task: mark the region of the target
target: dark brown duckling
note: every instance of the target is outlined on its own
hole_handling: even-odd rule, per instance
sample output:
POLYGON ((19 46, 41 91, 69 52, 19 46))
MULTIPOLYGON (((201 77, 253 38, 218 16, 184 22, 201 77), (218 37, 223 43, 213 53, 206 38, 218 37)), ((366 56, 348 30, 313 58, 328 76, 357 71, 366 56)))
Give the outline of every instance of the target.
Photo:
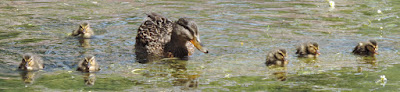
POLYGON ((285 58, 287 55, 286 50, 284 49, 277 49, 279 50, 275 50, 267 54, 266 63, 264 63, 268 66, 274 65, 279 66, 284 66, 288 64, 288 60, 287 62, 285 58))
POLYGON ((84 57, 86 58, 82 61, 78 63, 78 66, 77 71, 88 72, 93 72, 98 71, 100 70, 99 65, 96 61, 94 56, 90 56, 88 57, 84 57))
POLYGON ((19 66, 20 71, 21 70, 28 71, 40 70, 44 68, 43 62, 41 58, 40 57, 29 54, 25 54, 27 55, 23 55, 23 57, 22 61, 19 66))
POLYGON ((87 22, 83 23, 79 25, 79 29, 78 30, 74 30, 72 33, 72 36, 76 36, 80 35, 81 38, 86 38, 84 39, 89 38, 91 38, 92 35, 94 35, 94 33, 90 27, 89 23, 85 23, 87 22))
POLYGON ((208 53, 208 50, 200 44, 200 38, 197 26, 195 22, 188 18, 181 18, 174 22, 156 13, 151 13, 146 15, 149 17, 139 26, 136 38, 135 51, 137 58, 139 62, 143 59, 147 59, 146 62, 149 58, 158 57, 169 57, 167 58, 174 57, 183 58, 190 55, 194 52, 194 46, 200 51, 204 53, 208 53))
POLYGON ((352 52, 353 53, 357 55, 368 56, 374 56, 374 55, 379 53, 377 53, 378 49, 378 45, 376 41, 374 40, 370 40, 367 42, 362 42, 358 43, 358 45, 356 46, 352 52))
POLYGON ((298 46, 297 45, 296 51, 297 49, 296 53, 298 56, 299 57, 318 57, 320 55, 319 50, 319 45, 315 42, 307 42, 302 44, 298 46))

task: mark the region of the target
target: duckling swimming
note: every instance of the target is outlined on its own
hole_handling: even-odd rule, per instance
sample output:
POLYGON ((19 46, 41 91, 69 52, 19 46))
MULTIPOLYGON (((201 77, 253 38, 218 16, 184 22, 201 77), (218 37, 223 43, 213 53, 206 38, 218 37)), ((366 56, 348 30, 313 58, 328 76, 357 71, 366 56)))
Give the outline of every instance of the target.
POLYGON ((318 57, 320 55, 319 50, 319 45, 315 42, 307 42, 305 43, 304 43, 296 47, 296 51, 297 49, 296 53, 298 56, 299 57, 318 57))
POLYGON ((174 22, 156 13, 151 13, 146 15, 148 16, 147 20, 142 23, 138 29, 135 46, 136 50, 135 52, 140 63, 141 60, 147 61, 154 56, 157 57, 173 57, 184 58, 192 54, 194 51, 193 47, 197 47, 196 48, 204 53, 208 53, 208 50, 200 44, 200 38, 197 26, 195 22, 188 18, 181 18, 174 22))
POLYGON ((84 57, 86 58, 82 61, 78 63, 78 66, 77 71, 88 72, 93 72, 98 71, 100 70, 99 65, 96 61, 94 56, 90 56, 88 57, 84 57))
POLYGON ((374 55, 379 53, 377 53, 378 49, 378 45, 376 41, 374 40, 370 40, 367 42, 361 42, 356 46, 352 52, 353 53, 357 55, 368 56, 374 56, 374 55))
POLYGON ((29 71, 40 70, 44 68, 43 62, 41 58, 40 57, 29 54, 25 54, 27 55, 24 55, 21 64, 20 62, 19 68, 20 70, 29 71))
POLYGON ((268 66, 273 65, 280 66, 284 66, 288 64, 288 61, 285 60, 285 58, 287 55, 286 50, 284 49, 277 49, 279 50, 275 50, 267 54, 267 56, 266 63, 264 63, 268 66))
POLYGON ((87 22, 80 24, 79 29, 78 30, 74 30, 72 33, 72 36, 76 36, 80 35, 81 37, 82 38, 86 38, 84 39, 91 38, 92 35, 94 35, 94 33, 90 27, 89 23, 85 23, 87 22))

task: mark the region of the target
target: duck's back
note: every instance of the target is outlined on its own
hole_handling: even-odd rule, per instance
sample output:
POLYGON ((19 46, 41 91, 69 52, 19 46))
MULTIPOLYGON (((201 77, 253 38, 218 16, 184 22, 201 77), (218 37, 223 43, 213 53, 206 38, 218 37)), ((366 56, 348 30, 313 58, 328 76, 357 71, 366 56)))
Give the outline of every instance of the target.
POLYGON ((172 26, 173 26, 173 22, 162 16, 158 14, 154 13, 147 14, 148 18, 142 23, 138 29, 136 38, 135 51, 138 60, 144 59, 148 59, 149 55, 158 57, 162 57, 165 44, 169 42, 171 39, 171 33, 173 29, 172 26))

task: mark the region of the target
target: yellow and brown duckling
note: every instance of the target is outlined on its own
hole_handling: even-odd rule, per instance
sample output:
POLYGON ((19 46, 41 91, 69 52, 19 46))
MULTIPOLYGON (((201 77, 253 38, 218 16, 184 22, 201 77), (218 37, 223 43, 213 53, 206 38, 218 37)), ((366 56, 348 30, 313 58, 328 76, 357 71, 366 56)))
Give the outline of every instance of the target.
POLYGON ((83 23, 79 25, 79 29, 77 30, 75 30, 72 32, 72 36, 76 36, 80 35, 81 38, 86 38, 84 39, 89 38, 91 38, 92 35, 94 35, 94 33, 92 29, 90 28, 90 24, 85 22, 86 23, 83 23))
POLYGON ((92 72, 99 71, 100 69, 99 65, 96 61, 94 56, 87 56, 89 57, 85 57, 84 60, 79 62, 78 65, 77 71, 88 72, 92 72))
POLYGON ((183 58, 190 55, 194 52, 194 46, 200 51, 204 53, 208 53, 208 50, 200 44, 200 38, 197 26, 195 22, 188 18, 181 18, 174 22, 156 13, 151 13, 146 15, 149 17, 142 23, 138 29, 135 46, 136 50, 135 52, 139 61, 143 60, 143 58, 145 62, 150 57, 174 57, 183 58))
POLYGON ((23 55, 23 57, 22 61, 19 66, 20 71, 21 70, 28 71, 40 70, 44 68, 44 65, 42 59, 40 57, 29 54, 25 54, 27 55, 23 55))
POLYGON ((353 53, 357 55, 368 56, 374 56, 374 55, 379 53, 377 53, 378 49, 378 45, 376 41, 374 40, 370 40, 367 42, 362 42, 358 43, 358 45, 356 46, 352 52, 353 53))
POLYGON ((287 55, 287 53, 285 49, 279 49, 275 50, 271 52, 270 51, 267 55, 266 62, 265 64, 268 66, 274 65, 277 66, 284 66, 288 64, 288 60, 287 62, 285 58, 287 55))
POLYGON ((298 46, 297 45, 296 51, 297 49, 296 53, 298 56, 299 57, 318 57, 320 55, 319 50, 319 45, 315 42, 307 42, 302 44, 298 46))

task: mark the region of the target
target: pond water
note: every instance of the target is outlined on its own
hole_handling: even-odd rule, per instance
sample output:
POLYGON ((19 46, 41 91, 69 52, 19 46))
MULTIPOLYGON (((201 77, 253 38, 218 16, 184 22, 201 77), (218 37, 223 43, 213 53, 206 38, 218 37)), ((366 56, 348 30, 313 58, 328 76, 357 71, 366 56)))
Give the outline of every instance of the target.
POLYGON ((324 0, 212 0, 205 1, 193 0, 91 0, 2 0, 0 6, 0 91, 239 91, 243 90, 252 91, 391 91, 400 90, 400 79, 396 79, 400 74, 399 53, 400 44, 399 29, 400 0, 334 0, 336 7, 330 7, 328 1, 324 0), (196 51, 187 61, 177 60, 162 60, 144 64, 137 63, 135 59, 134 48, 137 29, 149 12, 155 12, 163 15, 172 20, 176 20, 181 17, 193 18, 198 25, 202 43, 208 48, 210 53, 206 54, 196 51), (32 53, 43 58, 46 68, 40 71, 25 73, 17 70, 18 65, 21 61, 21 54, 32 53), (369 39, 376 39, 379 45, 379 54, 374 59, 358 57, 350 53, 357 43, 369 39), (277 68, 269 68, 265 66, 266 52, 279 48, 285 48, 288 52, 289 63, 287 67, 277 68), (297 58, 295 54, 295 46, 306 41, 313 41, 319 43, 321 55, 316 59, 297 58), (87 41, 81 46, 78 39, 68 36, 72 31, 77 29, 79 24, 85 22, 89 22, 96 35, 94 39, 87 41), (101 71, 89 74, 75 71, 78 63, 86 55, 94 55, 100 64, 101 71), (387 82, 379 82, 381 74, 386 76, 387 82))

